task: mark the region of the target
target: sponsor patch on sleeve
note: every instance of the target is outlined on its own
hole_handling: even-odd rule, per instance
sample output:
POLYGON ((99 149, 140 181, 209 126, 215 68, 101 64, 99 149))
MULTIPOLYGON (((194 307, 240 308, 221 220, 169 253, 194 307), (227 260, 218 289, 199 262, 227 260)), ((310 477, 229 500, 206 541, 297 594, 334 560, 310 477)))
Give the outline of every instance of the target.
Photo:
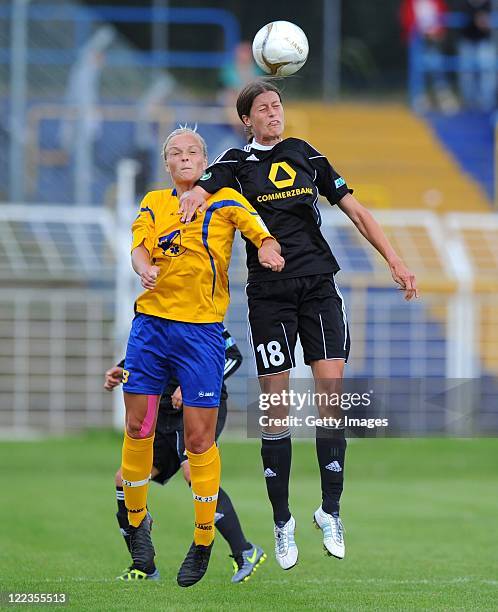
POLYGON ((334 181, 336 189, 337 189, 346 184, 345 180, 341 177, 338 178, 334 180, 336 181, 334 181))

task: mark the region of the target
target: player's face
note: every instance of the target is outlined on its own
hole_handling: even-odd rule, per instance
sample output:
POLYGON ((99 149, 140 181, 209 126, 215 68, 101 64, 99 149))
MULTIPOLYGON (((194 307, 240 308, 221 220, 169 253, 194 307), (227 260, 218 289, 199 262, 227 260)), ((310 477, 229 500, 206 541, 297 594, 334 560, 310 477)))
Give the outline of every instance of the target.
POLYGON ((166 168, 170 172, 174 185, 180 184, 192 183, 202 176, 207 165, 207 160, 204 155, 202 145, 198 138, 193 134, 179 134, 172 138, 168 144, 166 151, 166 168))
POLYGON ((269 141, 273 141, 280 138, 284 129, 284 111, 279 97, 277 93, 273 91, 268 91, 260 94, 254 99, 251 109, 249 117, 245 116, 244 121, 246 124, 251 126, 256 140, 262 144, 264 144, 269 141))

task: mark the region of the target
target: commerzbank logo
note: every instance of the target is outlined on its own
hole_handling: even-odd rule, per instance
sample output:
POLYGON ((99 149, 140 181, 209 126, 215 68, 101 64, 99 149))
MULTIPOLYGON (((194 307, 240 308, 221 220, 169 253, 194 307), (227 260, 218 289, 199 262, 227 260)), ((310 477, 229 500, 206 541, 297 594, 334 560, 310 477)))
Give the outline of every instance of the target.
POLYGON ((271 165, 270 171, 268 177, 271 182, 279 189, 290 187, 295 183, 296 172, 288 163, 284 161, 285 162, 276 162, 271 165))

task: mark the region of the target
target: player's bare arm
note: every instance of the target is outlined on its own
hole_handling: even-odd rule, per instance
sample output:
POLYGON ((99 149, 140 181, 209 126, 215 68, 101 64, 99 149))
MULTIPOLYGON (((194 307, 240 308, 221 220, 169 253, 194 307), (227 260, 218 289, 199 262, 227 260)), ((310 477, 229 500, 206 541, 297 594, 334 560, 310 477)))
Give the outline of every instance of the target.
POLYGON ((178 386, 175 390, 171 396, 171 400, 173 408, 179 410, 182 408, 183 404, 183 400, 180 386, 178 386))
POLYGON ((113 389, 121 384, 123 377, 123 368, 119 366, 115 366, 106 371, 105 375, 104 388, 108 391, 112 391, 113 389))
POLYGON ((146 289, 150 290, 155 288, 160 269, 159 267, 150 263, 150 257, 149 253, 143 244, 141 244, 132 251, 132 265, 134 270, 140 277, 142 286, 146 289))
POLYGON ((389 266, 393 279, 405 293, 405 299, 408 301, 415 297, 419 297, 415 276, 407 267, 395 251, 378 223, 370 212, 351 194, 347 194, 340 201, 338 205, 341 209, 351 220, 360 232, 384 258, 389 266))
POLYGON ((259 261, 262 266, 270 269, 275 272, 281 272, 285 265, 285 261, 281 254, 281 248, 279 243, 274 238, 266 238, 258 251, 258 257, 259 261))
POLYGON ((182 216, 180 221, 187 223, 191 221, 194 214, 197 210, 201 213, 204 212, 208 205, 206 200, 212 195, 199 186, 195 186, 190 190, 185 192, 181 195, 180 200, 179 212, 182 216))

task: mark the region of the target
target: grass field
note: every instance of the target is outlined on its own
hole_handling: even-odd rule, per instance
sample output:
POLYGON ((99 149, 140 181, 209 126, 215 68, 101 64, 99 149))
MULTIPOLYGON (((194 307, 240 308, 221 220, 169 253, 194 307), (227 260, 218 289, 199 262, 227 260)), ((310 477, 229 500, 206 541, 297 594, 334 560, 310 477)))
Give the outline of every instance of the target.
POLYGON ((496 610, 498 606, 497 485, 498 440, 357 440, 350 443, 342 514, 346 529, 347 556, 343 562, 323 556, 319 534, 311 525, 312 512, 319 503, 319 484, 313 443, 301 442, 294 445, 291 500, 297 523, 296 539, 301 553, 298 565, 288 573, 278 568, 272 556, 272 521, 263 483, 258 443, 222 441, 223 484, 234 500, 248 538, 266 548, 268 559, 248 583, 232 586, 228 545, 218 536, 206 579, 191 589, 180 589, 175 582, 176 571, 192 539, 192 496, 179 475, 165 487, 151 486, 150 505, 155 521, 153 534, 162 581, 126 585, 113 579, 129 562, 115 519, 113 474, 119 460, 120 438, 112 433, 94 433, 79 437, 31 442, 0 443, 0 468, 2 476, 1 592, 67 592, 71 610, 280 610, 323 609, 346 610, 496 610))

